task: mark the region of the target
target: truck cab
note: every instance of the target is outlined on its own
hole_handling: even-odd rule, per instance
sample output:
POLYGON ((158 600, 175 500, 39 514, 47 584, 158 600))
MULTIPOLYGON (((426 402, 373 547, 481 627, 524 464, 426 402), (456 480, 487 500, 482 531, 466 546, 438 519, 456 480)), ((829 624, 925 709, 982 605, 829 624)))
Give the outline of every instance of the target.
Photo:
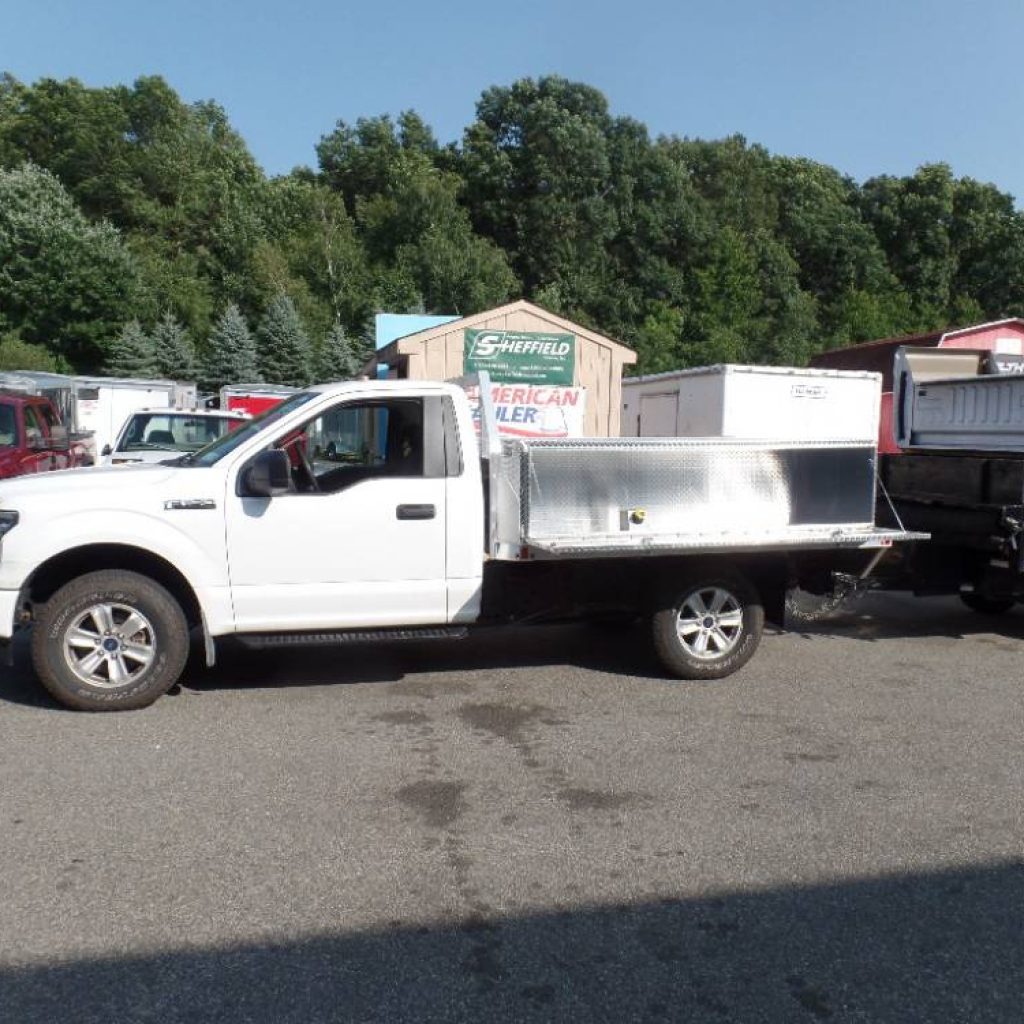
POLYGON ((65 469, 85 464, 84 451, 81 446, 70 442, 67 430, 61 423, 52 402, 46 397, 29 395, 18 392, 2 391, 0 395, 0 478, 65 469))

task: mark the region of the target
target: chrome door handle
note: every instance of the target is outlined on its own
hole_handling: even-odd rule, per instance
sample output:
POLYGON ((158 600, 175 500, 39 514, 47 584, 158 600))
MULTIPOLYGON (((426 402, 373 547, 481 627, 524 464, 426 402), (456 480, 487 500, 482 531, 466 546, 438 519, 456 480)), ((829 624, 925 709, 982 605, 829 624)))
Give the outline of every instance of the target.
POLYGON ((434 504, 401 504, 396 507, 396 518, 400 520, 422 520, 433 519, 436 514, 436 509, 434 504))

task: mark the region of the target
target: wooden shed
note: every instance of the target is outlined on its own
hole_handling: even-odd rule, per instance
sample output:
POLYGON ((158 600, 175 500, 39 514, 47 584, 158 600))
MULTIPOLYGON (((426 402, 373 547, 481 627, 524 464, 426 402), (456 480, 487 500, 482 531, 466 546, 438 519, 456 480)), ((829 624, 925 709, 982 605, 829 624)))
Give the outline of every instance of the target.
MULTIPOLYGON (((571 362, 566 364, 566 378, 558 382, 586 389, 584 432, 585 436, 618 436, 620 428, 621 384, 624 366, 637 362, 636 353, 622 344, 573 322, 564 319, 524 300, 442 324, 399 338, 377 351, 375 360, 389 366, 388 377, 441 380, 459 377, 467 373, 465 355, 472 350, 473 340, 492 333, 517 339, 516 344, 538 351, 555 347, 551 343, 523 341, 522 338, 562 338, 561 348, 565 350, 571 336, 571 362)), ((495 380, 501 380, 500 372, 492 372, 495 380)))

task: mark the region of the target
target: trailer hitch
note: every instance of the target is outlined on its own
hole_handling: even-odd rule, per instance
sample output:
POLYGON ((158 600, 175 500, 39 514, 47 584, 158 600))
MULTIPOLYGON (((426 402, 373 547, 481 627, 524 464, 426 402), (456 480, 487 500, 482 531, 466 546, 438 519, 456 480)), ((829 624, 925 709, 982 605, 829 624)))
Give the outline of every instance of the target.
POLYGON ((832 572, 831 577, 832 588, 830 593, 822 594, 812 604, 808 599, 809 595, 799 590, 791 590, 787 596, 786 605, 787 612, 796 618, 811 621, 832 615, 844 605, 867 591, 881 587, 881 582, 875 579, 871 575, 881 560, 891 549, 881 548, 875 552, 865 567, 858 573, 832 572))

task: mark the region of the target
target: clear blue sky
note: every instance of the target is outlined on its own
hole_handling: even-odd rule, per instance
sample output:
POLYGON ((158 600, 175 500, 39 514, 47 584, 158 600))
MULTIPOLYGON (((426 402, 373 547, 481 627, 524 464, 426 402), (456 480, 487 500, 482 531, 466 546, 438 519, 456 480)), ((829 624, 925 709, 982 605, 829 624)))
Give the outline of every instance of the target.
POLYGON ((720 0, 692 3, 681 0, 522 0, 500 5, 481 0, 363 0, 225 0, 0 0, 0 67, 28 82, 42 76, 76 76, 91 85, 129 83, 139 75, 159 73, 187 100, 212 98, 221 103, 259 161, 272 174, 315 161, 314 144, 340 120, 415 107, 445 142, 459 137, 484 87, 553 72, 597 86, 608 96, 614 113, 630 114, 658 133, 714 138, 738 132, 778 153, 807 156, 830 164, 860 180, 878 173, 908 174, 923 162, 946 160, 957 173, 992 182, 1024 201, 1024 75, 1018 67, 1024 20, 1023 0, 720 0))

